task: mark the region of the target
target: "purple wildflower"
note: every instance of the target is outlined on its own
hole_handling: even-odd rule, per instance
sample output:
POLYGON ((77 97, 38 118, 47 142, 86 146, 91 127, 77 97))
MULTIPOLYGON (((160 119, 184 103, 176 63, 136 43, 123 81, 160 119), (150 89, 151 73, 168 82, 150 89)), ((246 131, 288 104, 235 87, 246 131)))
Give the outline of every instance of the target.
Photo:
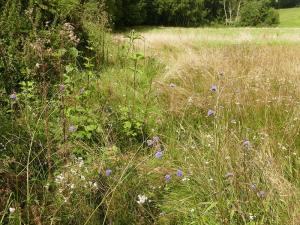
POLYGON ((212 85, 210 90, 213 92, 216 92, 217 90, 217 86, 216 85, 212 85))
POLYGON ((112 172, 112 170, 111 169, 107 169, 105 172, 106 177, 107 176, 110 176, 112 172))
POLYGON ((161 159, 163 155, 163 152, 160 150, 155 153, 155 156, 157 159, 161 159))
POLYGON ((214 111, 210 109, 210 111, 209 109, 207 115, 210 116, 214 116, 215 115, 215 111, 214 111))
POLYGON ((165 175, 165 179, 167 183, 168 182, 171 180, 171 176, 172 175, 169 174, 165 175))
POLYGON ((16 92, 13 92, 10 96, 9 94, 9 98, 12 100, 16 100, 17 98, 16 92))
POLYGON ((68 130, 70 131, 68 132, 75 132, 77 129, 77 127, 73 125, 71 125, 68 130))
POLYGON ((178 168, 176 175, 176 176, 181 177, 183 176, 183 171, 179 169, 178 168))

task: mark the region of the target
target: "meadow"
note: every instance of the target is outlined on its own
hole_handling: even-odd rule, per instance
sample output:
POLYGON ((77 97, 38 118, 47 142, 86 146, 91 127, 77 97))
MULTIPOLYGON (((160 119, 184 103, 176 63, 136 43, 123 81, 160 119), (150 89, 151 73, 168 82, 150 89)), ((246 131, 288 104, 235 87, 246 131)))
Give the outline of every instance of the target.
POLYGON ((299 27, 300 25, 300 8, 298 7, 299 8, 295 8, 281 9, 279 10, 280 18, 280 22, 279 26, 282 27, 299 27))
POLYGON ((6 112, 0 112, 3 129, 11 131, 1 135, 1 152, 10 152, 10 155, 1 157, 0 173, 2 177, 0 196, 0 224, 109 224, 210 225, 227 224, 296 225, 300 223, 300 28, 157 28, 142 28, 125 33, 101 36, 108 48, 103 50, 99 45, 98 33, 92 33, 94 39, 93 48, 98 48, 103 57, 109 64, 98 69, 88 57, 85 62, 86 70, 80 70, 71 63, 64 68, 60 84, 55 86, 50 100, 36 94, 36 83, 23 82, 19 92, 10 94, 6 100, 9 104, 6 112))

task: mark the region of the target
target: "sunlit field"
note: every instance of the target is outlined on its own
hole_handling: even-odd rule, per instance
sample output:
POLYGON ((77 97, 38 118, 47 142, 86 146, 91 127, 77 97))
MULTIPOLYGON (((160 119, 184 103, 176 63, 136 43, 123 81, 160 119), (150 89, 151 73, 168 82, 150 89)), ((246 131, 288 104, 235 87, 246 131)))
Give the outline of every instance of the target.
POLYGON ((178 219, 180 224, 300 224, 299 186, 300 117, 300 29, 254 28, 212 29, 155 28, 142 32, 142 40, 139 45, 146 55, 155 56, 164 67, 154 79, 153 86, 159 102, 159 108, 163 109, 165 117, 158 120, 169 125, 158 134, 164 140, 165 154, 161 161, 144 163, 141 170, 158 171, 174 171, 174 179, 168 183, 164 190, 164 197, 158 201, 164 213, 159 222, 169 224, 178 219), (175 171, 179 168, 184 171, 184 178, 177 179, 175 171))
MULTIPOLYGON (((138 29, 134 32, 109 35, 102 32, 93 33, 93 48, 97 49, 96 60, 85 58, 85 70, 78 69, 73 60, 62 69, 64 83, 55 85, 51 91, 51 100, 47 101, 35 92, 36 83, 22 83, 20 91, 9 95, 1 94, 8 106, 0 115, 1 121, 6 121, 4 128, 9 131, 1 136, 1 152, 9 152, 9 157, 0 158, 2 165, 0 173, 5 182, 0 183, 0 224, 24 224, 31 220, 33 224, 124 225, 130 224, 185 225, 300 225, 300 28, 165 28, 159 27, 138 29), (98 62, 98 68, 91 62, 98 62)), ((72 47, 69 52, 76 55, 72 47)), ((34 62, 35 68, 42 66, 34 62)), ((62 61, 53 61, 58 65, 62 61)))
POLYGON ((280 9, 279 11, 280 15, 280 27, 300 27, 300 7, 297 8, 284 9, 280 9))

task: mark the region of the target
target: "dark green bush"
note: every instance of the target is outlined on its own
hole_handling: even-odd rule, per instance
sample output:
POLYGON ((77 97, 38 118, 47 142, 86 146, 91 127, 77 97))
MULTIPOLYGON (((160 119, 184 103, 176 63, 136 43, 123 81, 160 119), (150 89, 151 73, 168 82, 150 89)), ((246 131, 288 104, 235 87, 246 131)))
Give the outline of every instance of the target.
POLYGON ((275 25, 279 23, 279 14, 270 6, 269 1, 249 1, 245 3, 241 9, 240 18, 240 25, 243 26, 266 26, 275 25))

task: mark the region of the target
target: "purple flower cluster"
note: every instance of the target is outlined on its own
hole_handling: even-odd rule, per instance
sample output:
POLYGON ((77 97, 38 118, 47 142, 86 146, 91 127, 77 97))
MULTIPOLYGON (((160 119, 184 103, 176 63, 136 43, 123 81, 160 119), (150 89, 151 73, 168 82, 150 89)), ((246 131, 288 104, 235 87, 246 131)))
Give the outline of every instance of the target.
POLYGON ((160 148, 155 154, 155 156, 157 159, 161 159, 163 156, 163 150, 162 152, 160 148))

